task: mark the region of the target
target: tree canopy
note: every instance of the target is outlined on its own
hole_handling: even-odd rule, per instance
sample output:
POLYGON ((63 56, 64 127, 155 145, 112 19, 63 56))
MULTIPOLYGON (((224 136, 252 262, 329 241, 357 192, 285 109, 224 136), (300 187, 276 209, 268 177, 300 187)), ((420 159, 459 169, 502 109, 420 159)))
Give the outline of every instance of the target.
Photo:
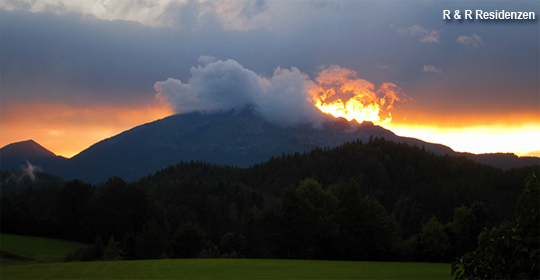
MULTIPOLYGON (((484 227, 507 228, 505 222, 517 219, 512 227, 520 231, 524 224, 532 225, 535 221, 525 214, 513 215, 519 195, 519 213, 530 213, 534 203, 520 194, 524 187, 523 178, 538 169, 538 165, 516 169, 504 170, 474 162, 464 157, 438 156, 422 148, 375 138, 367 142, 354 141, 332 149, 317 148, 305 153, 286 154, 247 168, 215 165, 197 161, 177 163, 131 183, 115 176, 100 184, 92 185, 76 180, 65 182, 50 181, 50 185, 17 193, 3 194, 1 198, 1 231, 7 233, 48 236, 96 244, 98 237, 102 240, 97 252, 103 254, 104 241, 114 240, 106 254, 111 259, 118 251, 123 259, 212 256, 275 258, 299 258, 365 260, 408 260, 451 261, 476 248, 478 235, 484 227)), ((538 237, 537 232, 530 231, 524 238, 538 237)), ((535 196, 528 182, 530 196, 535 196)))

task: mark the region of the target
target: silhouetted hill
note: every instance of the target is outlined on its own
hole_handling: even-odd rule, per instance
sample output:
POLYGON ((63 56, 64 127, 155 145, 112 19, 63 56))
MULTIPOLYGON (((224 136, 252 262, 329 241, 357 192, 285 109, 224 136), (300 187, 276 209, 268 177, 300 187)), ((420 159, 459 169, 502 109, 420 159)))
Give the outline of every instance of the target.
POLYGON ((3 157, 17 157, 21 158, 38 157, 55 157, 56 155, 42 146, 37 143, 33 140, 27 140, 10 144, 0 149, 3 157))
POLYGON ((33 140, 27 140, 10 144, 9 144, 0 149, 0 166, 1 170, 18 170, 28 168, 29 164, 36 168, 49 173, 56 173, 67 162, 66 158, 56 155, 33 140))
POLYGON ((540 158, 536 157, 519 157, 512 153, 501 153, 479 154, 463 153, 466 157, 480 163, 482 163, 505 169, 516 168, 527 166, 540 164, 540 158))

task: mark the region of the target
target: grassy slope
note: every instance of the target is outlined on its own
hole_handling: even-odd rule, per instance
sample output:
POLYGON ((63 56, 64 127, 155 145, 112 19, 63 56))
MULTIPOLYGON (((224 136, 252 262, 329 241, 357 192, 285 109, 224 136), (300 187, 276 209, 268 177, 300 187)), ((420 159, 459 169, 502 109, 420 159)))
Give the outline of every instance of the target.
POLYGON ((0 263, 4 264, 8 264, 14 261, 17 262, 27 259, 28 261, 45 262, 62 262, 66 255, 73 252, 79 248, 89 246, 86 244, 54 239, 39 237, 22 236, 18 235, 4 234, 0 234, 0 250, 14 256, 20 257, 13 260, 8 260, 11 258, 3 258, 0 263))
POLYGON ((451 279, 449 264, 429 263, 371 262, 333 261, 284 260, 238 259, 180 259, 158 260, 100 262, 77 262, 67 263, 61 262, 67 254, 88 245, 84 244, 46 238, 0 234, 0 250, 16 257, 12 258, 1 258, 0 279, 451 279))
POLYGON ((0 278, 5 279, 162 279, 451 279, 450 272, 450 265, 434 263, 364 262, 336 261, 279 260, 241 259, 170 259, 168 260, 159 260, 62 263, 19 265, 3 266, 0 272, 0 278))

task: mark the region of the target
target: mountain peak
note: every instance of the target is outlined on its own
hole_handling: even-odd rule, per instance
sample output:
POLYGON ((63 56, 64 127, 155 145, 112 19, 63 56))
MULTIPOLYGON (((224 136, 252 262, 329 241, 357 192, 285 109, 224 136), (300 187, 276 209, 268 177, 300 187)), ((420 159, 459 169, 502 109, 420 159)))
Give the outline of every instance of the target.
POLYGON ((61 170, 65 169, 64 163, 68 160, 56 155, 33 140, 32 139, 10 144, 0 148, 0 168, 3 170, 18 170, 25 167, 29 162, 34 166, 38 166, 45 172, 49 172, 54 173, 55 170, 61 170))
POLYGON ((90 182, 101 182, 112 176, 119 176, 127 180, 134 180, 172 164, 182 161, 198 160, 211 163, 245 167, 265 161, 274 156, 278 156, 284 153, 306 152, 316 147, 333 147, 359 139, 366 141, 372 136, 397 139, 392 132, 370 122, 361 124, 354 121, 350 122, 343 118, 329 118, 319 127, 307 124, 292 126, 281 126, 267 121, 251 108, 212 113, 196 112, 174 115, 130 129, 110 138, 97 143, 70 159, 70 166, 73 170, 71 176, 90 182))
POLYGON ((12 143, 7 145, 0 149, 0 155, 3 157, 8 157, 15 156, 21 158, 50 157, 57 157, 54 153, 48 150, 33 140, 28 140, 12 143))

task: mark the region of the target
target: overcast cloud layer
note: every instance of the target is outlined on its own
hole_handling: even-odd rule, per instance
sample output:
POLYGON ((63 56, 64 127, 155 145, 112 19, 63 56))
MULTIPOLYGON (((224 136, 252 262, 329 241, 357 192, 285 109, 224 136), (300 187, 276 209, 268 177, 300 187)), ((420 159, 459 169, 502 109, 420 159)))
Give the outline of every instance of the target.
POLYGON ((112 1, 104 2, 82 1, 13 1, 4 1, 1 6, 15 11, 2 11, 1 44, 2 97, 6 102, 19 99, 58 100, 69 103, 90 102, 131 102, 152 97, 152 85, 169 77, 186 81, 201 55, 210 55, 222 60, 233 59, 258 74, 269 77, 278 66, 287 69, 295 67, 312 76, 316 75, 319 67, 335 64, 357 71, 361 77, 375 83, 395 82, 411 96, 424 95, 427 101, 444 99, 458 106, 482 101, 490 109, 500 108, 511 100, 514 108, 509 110, 534 109, 531 101, 537 101, 538 85, 539 25, 537 21, 526 23, 491 23, 446 21, 442 19, 442 9, 496 9, 539 11, 538 1, 508 2, 443 2, 417 1, 410 3, 387 1, 196 1, 165 1, 144 5, 139 1, 112 1), (116 18, 131 20, 107 21, 116 18), (440 74, 433 80, 433 73, 440 74))
POLYGON ((173 103, 176 112, 237 106, 248 99, 261 105, 258 110, 269 118, 289 120, 290 124, 301 123, 312 116, 311 108, 303 107, 302 90, 316 79, 321 70, 336 65, 356 72, 358 77, 378 86, 388 82, 398 86, 412 101, 402 104, 393 115, 396 122, 419 121, 418 115, 434 120, 463 115, 497 116, 499 122, 507 116, 526 113, 540 119, 539 84, 540 32, 538 20, 523 22, 494 22, 443 20, 443 10, 480 9, 484 10, 531 11, 540 17, 540 3, 536 1, 243 1, 208 1, 186 0, 143 1, 39 0, 17 1, 7 0, 0 2, 0 75, 1 89, 0 122, 5 122, 8 107, 18 104, 34 103, 55 104, 76 108, 98 107, 103 105, 131 107, 160 105, 156 95, 173 103), (285 115, 272 115, 277 107, 298 112, 298 118, 291 120, 285 115), (216 78, 226 72, 242 82, 243 87, 216 78), (181 91, 184 102, 174 102, 179 96, 170 94, 171 90, 181 91), (283 95, 290 96, 290 102, 283 103, 283 95), (206 61, 198 60, 202 57, 216 57, 206 61))

